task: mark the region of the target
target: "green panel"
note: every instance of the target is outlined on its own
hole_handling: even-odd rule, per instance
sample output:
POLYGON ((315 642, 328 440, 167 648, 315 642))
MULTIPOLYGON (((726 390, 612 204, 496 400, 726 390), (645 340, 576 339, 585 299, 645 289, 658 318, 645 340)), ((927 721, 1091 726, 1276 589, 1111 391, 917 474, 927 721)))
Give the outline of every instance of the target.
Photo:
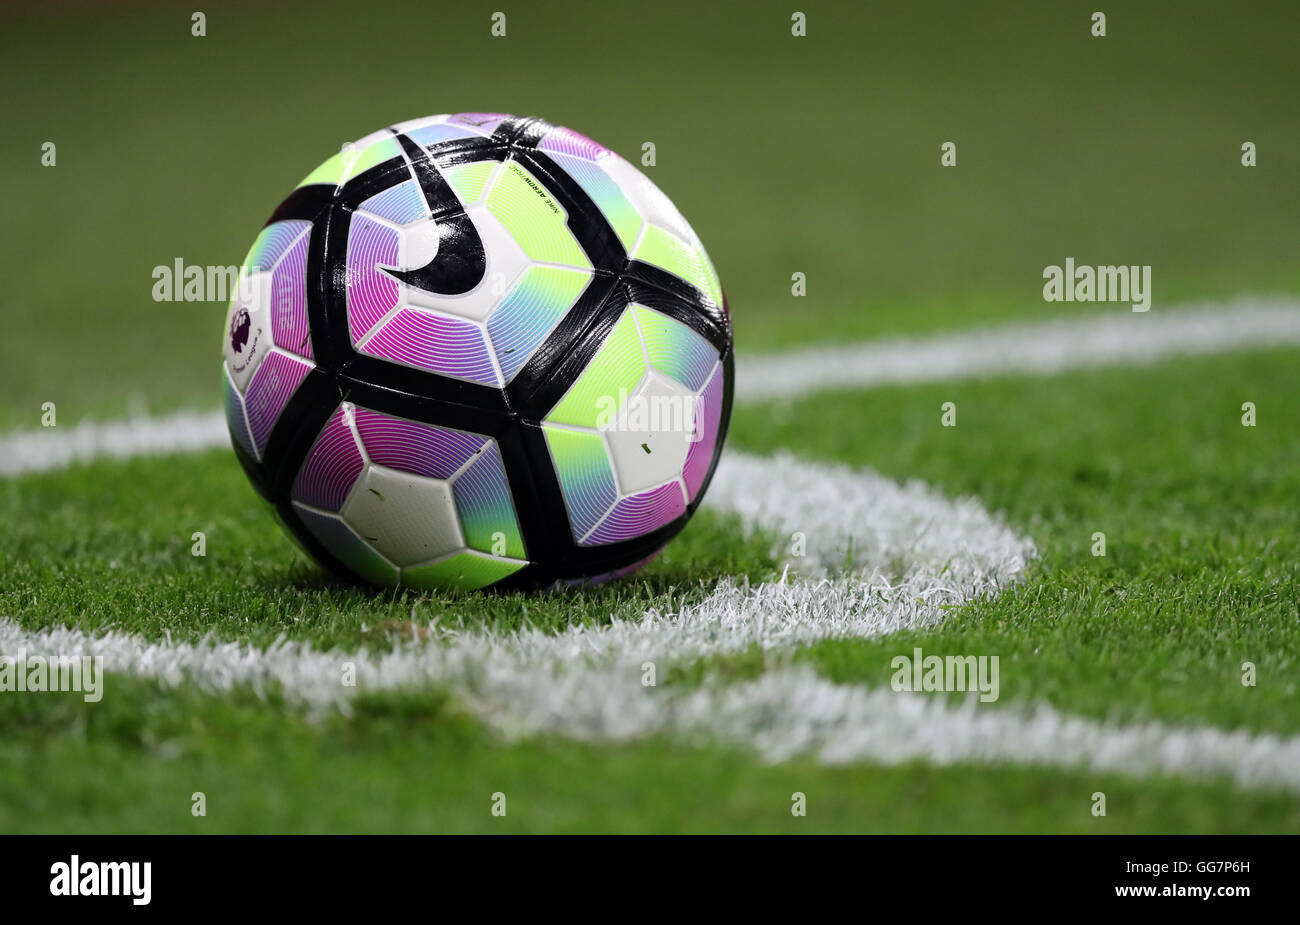
POLYGON ((536 179, 514 161, 509 161, 488 197, 487 206, 511 233, 524 251, 534 260, 590 270, 591 266, 584 252, 567 227, 567 214, 536 179))
POLYGON ((493 171, 499 164, 495 161, 482 161, 442 169, 443 176, 453 188, 464 205, 468 206, 476 203, 481 196, 485 186, 493 171))
POLYGON ((318 184, 339 185, 347 179, 389 159, 400 155, 400 145, 394 138, 386 138, 359 150, 355 148, 341 151, 324 162, 307 176, 299 185, 318 184))
POLYGON ((402 584, 411 587, 428 590, 478 590, 501 580, 524 567, 527 563, 523 561, 488 556, 471 552, 457 554, 433 564, 403 569, 402 584))
POLYGON ((721 306, 723 297, 719 280, 710 260, 702 247, 696 247, 653 225, 647 224, 641 241, 633 255, 634 258, 657 266, 679 277, 695 286, 721 306))
POLYGON ((646 361, 632 312, 629 308, 622 315, 591 362, 546 418, 550 422, 595 428, 600 418, 609 416, 640 381, 646 371, 646 361))

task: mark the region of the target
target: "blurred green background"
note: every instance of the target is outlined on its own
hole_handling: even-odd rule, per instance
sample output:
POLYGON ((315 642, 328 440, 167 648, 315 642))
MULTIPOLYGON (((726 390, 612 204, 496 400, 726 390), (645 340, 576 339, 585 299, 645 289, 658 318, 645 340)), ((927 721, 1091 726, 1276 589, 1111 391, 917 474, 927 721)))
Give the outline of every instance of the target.
POLYGON ((1181 300, 1300 288, 1296 263, 1300 64, 1295 3, 1123 3, 1108 8, 1108 36, 1089 35, 1095 0, 1085 2, 697 3, 490 3, 134 3, 5 7, 0 14, 0 79, 5 95, 0 147, 4 192, 0 428, 38 426, 41 402, 56 401, 61 423, 134 411, 218 405, 218 341, 225 305, 152 301, 152 267, 173 263, 237 264, 271 210, 301 177, 345 142, 396 121, 439 112, 482 110, 534 114, 579 129, 637 162, 643 141, 656 143, 659 163, 648 172, 697 227, 727 286, 741 351, 1089 310, 1041 301, 1042 267, 1063 262, 1152 264, 1155 310, 1181 300), (808 37, 790 36, 791 10, 807 12, 808 37), (958 167, 939 167, 940 144, 957 143, 958 167), (504 7, 509 34, 491 37, 490 14, 504 7), (1240 166, 1241 143, 1257 144, 1259 167, 1240 166), (207 15, 207 37, 190 36, 194 6, 207 15), (807 273, 808 297, 791 297, 790 276, 807 273), (41 144, 57 144, 57 167, 41 167, 41 144))

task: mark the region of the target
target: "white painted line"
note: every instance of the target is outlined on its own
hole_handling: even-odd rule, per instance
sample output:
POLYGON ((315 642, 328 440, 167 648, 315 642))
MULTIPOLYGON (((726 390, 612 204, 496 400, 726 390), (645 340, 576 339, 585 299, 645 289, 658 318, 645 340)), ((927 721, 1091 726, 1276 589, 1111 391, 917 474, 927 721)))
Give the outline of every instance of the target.
MULTIPOLYGON (((601 626, 495 634, 431 625, 431 644, 401 643, 386 653, 323 652, 285 639, 265 650, 213 640, 159 643, 127 634, 56 627, 33 631, 0 619, 0 651, 102 654, 109 670, 222 693, 238 686, 282 691, 289 700, 317 709, 344 708, 357 691, 437 685, 451 688, 482 721, 507 735, 558 734, 591 741, 625 740, 660 734, 745 745, 773 761, 804 753, 825 761, 1010 762, 1144 774, 1162 773, 1230 779, 1240 785, 1300 790, 1300 744, 1297 739, 1154 723, 1126 726, 1062 714, 1051 708, 952 707, 927 697, 832 683, 783 662, 791 647, 821 639, 866 637, 941 621, 946 608, 996 591, 1019 578, 1035 549, 971 499, 952 501, 919 484, 900 485, 874 474, 803 462, 786 455, 764 460, 729 451, 708 496, 711 508, 739 513, 746 530, 767 529, 785 543, 798 531, 808 543, 801 576, 752 585, 726 579, 701 600, 601 626), (775 666, 756 681, 727 685, 710 681, 694 689, 642 685, 645 662, 653 662, 660 680, 669 667, 753 647, 770 652, 775 666), (818 570, 847 561, 857 573, 830 579, 818 570), (342 685, 344 661, 355 665, 357 687, 342 685)), ((1266 307, 1254 300, 1211 311, 1134 316, 1152 324, 1146 334, 1115 317, 1097 317, 841 351, 808 351, 746 363, 746 398, 800 394, 829 387, 1003 373, 1043 373, 1103 363, 1142 363, 1164 356, 1300 342, 1300 308, 1290 303, 1266 307)), ((11 436, 0 441, 0 476, 40 471, 89 459, 175 452, 223 445, 228 441, 221 415, 178 415, 168 418, 11 436)))
POLYGON ((783 661, 793 646, 827 638, 864 638, 941 620, 945 607, 993 592, 1018 578, 1034 549, 971 500, 952 502, 917 484, 899 486, 879 476, 779 457, 769 461, 732 453, 718 473, 715 506, 739 512, 746 529, 804 529, 811 563, 843 561, 845 538, 853 536, 856 577, 794 578, 751 585, 728 579, 700 601, 597 627, 577 626, 555 633, 529 629, 502 635, 431 624, 429 644, 400 643, 390 652, 322 652, 302 643, 281 640, 266 650, 213 640, 169 643, 113 632, 94 634, 62 627, 29 632, 11 621, 0 621, 0 652, 100 654, 108 670, 219 693, 238 687, 281 692, 289 700, 316 709, 343 708, 358 691, 447 686, 484 723, 510 737, 549 733, 587 741, 627 741, 655 735, 744 746, 773 761, 806 754, 824 762, 925 760, 937 764, 1004 762, 1144 775, 1165 774, 1230 780, 1240 786, 1300 790, 1300 739, 1155 723, 1124 725, 1063 714, 1049 706, 1003 708, 969 703, 957 707, 923 696, 832 683, 783 661), (661 680, 670 667, 755 647, 772 653, 773 668, 756 681, 683 689, 642 684, 647 661, 661 680), (802 505, 789 510, 780 503, 797 475, 802 505), (356 687, 342 685, 345 663, 353 665, 356 687))
POLYGON ((897 339, 840 347, 810 348, 772 355, 737 356, 737 395, 749 401, 798 397, 818 390, 837 388, 862 389, 890 385, 999 376, 1051 375, 1073 369, 1118 365, 1145 365, 1176 355, 1216 354, 1248 349, 1300 345, 1300 301, 1293 298, 1242 297, 1228 302, 1138 313, 1120 310, 920 338, 897 339))
POLYGON ((115 459, 199 451, 227 445, 231 442, 222 413, 182 412, 164 417, 154 418, 143 417, 110 423, 84 423, 72 426, 14 433, 0 437, 0 477, 14 477, 28 473, 55 470, 79 463, 108 458, 115 459))

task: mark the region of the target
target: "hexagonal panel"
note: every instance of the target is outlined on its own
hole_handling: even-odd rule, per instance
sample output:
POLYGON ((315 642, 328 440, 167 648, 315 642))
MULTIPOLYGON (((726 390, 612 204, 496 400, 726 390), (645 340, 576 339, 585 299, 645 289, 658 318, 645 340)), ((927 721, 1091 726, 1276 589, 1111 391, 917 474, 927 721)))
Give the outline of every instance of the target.
POLYGON ((465 544, 451 487, 447 481, 422 477, 372 464, 366 468, 349 494, 341 511, 343 519, 356 533, 390 562, 398 566, 408 566, 430 561, 460 550, 465 544))
POLYGON ((679 517, 699 491, 712 458, 721 419, 722 378, 718 352, 704 338, 679 321, 635 303, 624 312, 588 366, 549 413, 543 427, 564 498, 574 541, 584 546, 618 542, 649 532, 679 517))
POLYGON ((499 446, 489 437, 396 417, 342 402, 322 428, 296 476, 291 495, 294 507, 309 531, 356 573, 376 584, 402 584, 430 590, 475 589, 490 585, 529 564, 499 446))

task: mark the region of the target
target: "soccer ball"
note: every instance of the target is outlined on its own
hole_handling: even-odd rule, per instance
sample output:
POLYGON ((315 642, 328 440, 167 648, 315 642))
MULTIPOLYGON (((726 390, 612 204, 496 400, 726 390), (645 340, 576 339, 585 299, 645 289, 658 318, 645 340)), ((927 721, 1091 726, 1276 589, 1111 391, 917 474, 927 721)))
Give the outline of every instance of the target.
POLYGON ((311 172, 273 213, 248 253, 227 318, 224 351, 226 410, 235 453, 292 538, 327 569, 349 580, 434 590, 545 586, 603 580, 632 571, 655 555, 685 525, 707 489, 725 437, 734 385, 731 321, 720 281, 696 233, 662 192, 627 161, 581 134, 531 118, 467 112, 406 122, 361 138, 311 172))

